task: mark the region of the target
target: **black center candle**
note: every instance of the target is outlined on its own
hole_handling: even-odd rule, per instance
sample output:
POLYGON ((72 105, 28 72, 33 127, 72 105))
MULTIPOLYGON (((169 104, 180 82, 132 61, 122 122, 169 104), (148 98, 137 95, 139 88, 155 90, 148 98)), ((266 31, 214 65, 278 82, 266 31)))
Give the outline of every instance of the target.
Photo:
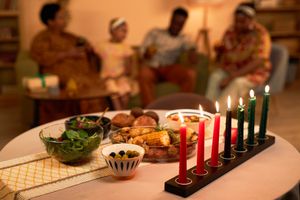
POLYGON ((258 138, 261 139, 265 139, 266 135, 266 130, 268 114, 269 104, 269 95, 270 97, 269 89, 270 89, 268 85, 265 88, 265 90, 263 98, 262 112, 261 119, 260 123, 259 134, 258 138))
POLYGON ((228 108, 226 114, 226 121, 225 138, 224 155, 223 154, 224 158, 231 158, 231 120, 232 116, 230 115, 232 115, 230 106, 231 102, 230 96, 228 96, 228 102, 227 100, 228 106, 228 108))
POLYGON ((243 146, 244 141, 243 137, 244 133, 244 109, 243 100, 241 97, 239 100, 238 111, 237 109, 238 126, 238 135, 236 143, 236 150, 239 151, 243 151, 244 149, 244 144, 243 146))
POLYGON ((254 144, 254 131, 255 117, 255 113, 256 99, 254 95, 254 91, 252 90, 250 90, 250 95, 248 109, 248 133, 247 144, 252 145, 254 144))

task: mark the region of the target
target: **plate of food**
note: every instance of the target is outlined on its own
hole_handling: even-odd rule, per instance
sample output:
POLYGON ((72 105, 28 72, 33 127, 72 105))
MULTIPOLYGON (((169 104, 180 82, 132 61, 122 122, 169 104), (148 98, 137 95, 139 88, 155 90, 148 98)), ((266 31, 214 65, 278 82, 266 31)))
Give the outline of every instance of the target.
POLYGON ((205 121, 206 126, 207 128, 210 124, 213 117, 213 114, 212 114, 208 112, 204 111, 201 114, 200 110, 188 109, 179 109, 175 110, 172 110, 168 112, 166 112, 165 116, 167 120, 167 121, 166 125, 170 128, 177 130, 181 127, 180 126, 181 122, 179 116, 179 114, 180 112, 184 119, 184 123, 190 128, 197 132, 198 132, 198 128, 200 119, 206 120, 205 121))
MULTIPOLYGON (((179 160, 180 134, 178 130, 168 128, 160 127, 143 127, 127 127, 121 128, 113 132, 110 136, 112 143, 126 143, 133 144, 141 146, 145 149, 145 153, 143 161, 156 162, 168 162, 175 161, 179 160)), ((187 157, 192 157, 195 153, 197 141, 198 136, 196 132, 190 128, 187 128, 187 157)))

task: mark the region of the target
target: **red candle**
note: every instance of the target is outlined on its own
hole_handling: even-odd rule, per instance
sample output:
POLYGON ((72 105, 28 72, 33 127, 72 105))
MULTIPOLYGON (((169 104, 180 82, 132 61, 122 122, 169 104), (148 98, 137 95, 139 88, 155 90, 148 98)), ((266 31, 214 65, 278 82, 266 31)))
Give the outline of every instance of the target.
POLYGON ((203 174, 205 173, 204 166, 204 149, 205 131, 205 121, 203 117, 203 110, 201 104, 200 107, 200 111, 201 115, 199 123, 198 136, 198 141, 197 158, 196 173, 199 174, 203 174))
POLYGON ((179 177, 178 182, 181 183, 187 183, 187 153, 186 136, 186 131, 187 131, 185 123, 184 125, 184 120, 181 114, 182 113, 178 113, 179 116, 181 120, 180 133, 180 152, 179 169, 179 177))
POLYGON ((218 158, 219 140, 220 123, 220 119, 219 106, 218 102, 216 102, 216 110, 217 112, 215 114, 214 124, 213 137, 212 143, 211 160, 210 165, 215 167, 218 166, 218 158))

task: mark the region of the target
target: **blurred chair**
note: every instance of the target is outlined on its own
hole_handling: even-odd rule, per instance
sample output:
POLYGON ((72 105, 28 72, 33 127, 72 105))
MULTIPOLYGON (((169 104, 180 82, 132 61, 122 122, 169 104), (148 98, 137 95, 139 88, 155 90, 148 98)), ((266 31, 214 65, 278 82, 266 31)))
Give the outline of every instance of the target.
MULTIPOLYGON (((271 48, 271 52, 270 59, 272 66, 272 70, 269 78, 265 85, 260 86, 256 88, 255 89, 255 93, 261 95, 264 93, 264 88, 267 83, 270 87, 270 92, 271 94, 275 94, 281 92, 284 88, 287 76, 289 57, 287 48, 279 44, 275 44, 273 43, 271 48)), ((272 100, 274 106, 273 110, 274 114, 278 114, 279 110, 277 103, 277 99, 276 95, 271 95, 271 102, 272 100)))
MULTIPOLYGON (((270 58, 272 66, 272 70, 269 79, 266 83, 270 86, 270 93, 273 94, 281 92, 284 88, 285 83, 287 75, 288 65, 288 58, 289 60, 288 50, 284 46, 277 44, 272 43, 271 52, 270 58)), ((258 94, 263 94, 265 85, 256 88, 255 91, 258 94)))
POLYGON ((186 108, 187 109, 199 109, 199 104, 201 104, 204 110, 208 112, 214 113, 215 111, 214 103, 210 101, 210 100, 203 96, 192 93, 176 93, 168 95, 159 98, 154 101, 147 106, 146 109, 163 109, 167 110, 178 109, 182 109, 186 108))
POLYGON ((32 76, 36 75, 39 71, 39 67, 37 62, 34 61, 31 57, 29 52, 27 51, 20 51, 18 54, 17 59, 15 64, 15 68, 16 80, 18 88, 21 105, 21 121, 18 123, 22 123, 24 127, 28 129, 32 127, 33 126, 34 116, 34 101, 24 96, 25 90, 22 84, 22 81, 23 77, 28 76, 32 76))

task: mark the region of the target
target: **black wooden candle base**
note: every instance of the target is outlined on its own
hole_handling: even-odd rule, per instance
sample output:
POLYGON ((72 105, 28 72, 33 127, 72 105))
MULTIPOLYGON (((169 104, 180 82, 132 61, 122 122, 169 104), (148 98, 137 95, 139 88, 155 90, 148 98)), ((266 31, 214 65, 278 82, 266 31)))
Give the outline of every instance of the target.
POLYGON ((178 184, 175 180, 179 178, 177 176, 165 182, 165 191, 184 197, 187 197, 194 193, 203 187, 207 185, 228 172, 229 171, 246 161, 262 151, 270 146, 275 143, 275 136, 269 136, 264 140, 257 140, 258 144, 257 146, 249 146, 245 144, 246 151, 240 153, 233 150, 236 147, 232 147, 232 152, 235 158, 230 160, 223 160, 220 156, 224 152, 219 153, 219 160, 223 164, 219 167, 210 167, 207 163, 211 160, 209 159, 205 161, 206 165, 204 166, 208 173, 205 175, 198 176, 192 173, 196 168, 195 166, 187 171, 187 177, 192 180, 190 184, 184 185, 178 184))

